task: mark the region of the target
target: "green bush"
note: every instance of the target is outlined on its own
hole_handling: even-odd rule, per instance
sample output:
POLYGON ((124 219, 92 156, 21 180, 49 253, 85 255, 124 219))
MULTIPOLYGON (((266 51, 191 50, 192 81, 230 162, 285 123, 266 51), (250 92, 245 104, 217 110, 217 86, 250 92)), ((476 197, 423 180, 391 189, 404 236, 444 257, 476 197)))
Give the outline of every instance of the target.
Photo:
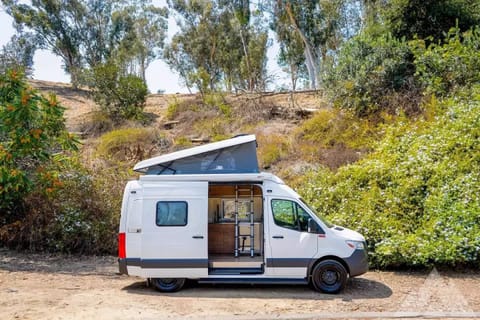
POLYGON ((148 92, 145 82, 140 78, 134 75, 121 75, 119 67, 112 63, 108 63, 94 67, 90 86, 95 102, 100 106, 101 110, 107 114, 116 122, 120 122, 125 119, 145 120, 143 109, 145 105, 148 92))
POLYGON ((108 160, 112 160, 115 162, 126 162, 133 163, 149 157, 161 150, 169 147, 170 143, 160 131, 150 128, 125 128, 111 131, 101 136, 97 148, 97 154, 102 158, 108 160))
POLYGON ((221 115, 229 119, 232 115, 232 107, 228 104, 226 102, 225 98, 222 94, 218 93, 207 93, 209 94, 204 94, 203 98, 203 102, 207 108, 219 109, 218 110, 221 115))
MULTIPOLYGON (((59 156, 68 151, 75 150, 77 146, 77 142, 65 129, 63 114, 64 108, 60 106, 55 96, 44 97, 27 85, 23 74, 13 70, 0 76, 0 225, 7 224, 16 220, 21 220, 25 212, 25 197, 39 186, 43 169, 46 164, 56 159, 53 155, 59 156)), ((53 185, 53 179, 48 182, 53 185)))
POLYGON ((55 252, 93 254, 114 254, 116 250, 116 236, 118 229, 121 195, 125 182, 128 178, 126 173, 117 172, 113 175, 109 170, 99 170, 97 174, 89 171, 80 164, 78 157, 64 157, 59 161, 48 163, 41 172, 41 178, 36 188, 25 197, 25 214, 23 218, 0 228, 0 238, 3 244, 12 248, 55 252))
POLYGON ((377 267, 476 264, 480 263, 480 92, 477 87, 472 94, 447 100, 435 107, 438 111, 430 120, 402 121, 390 127, 373 153, 356 163, 342 168, 335 172, 324 169, 306 175, 300 193, 323 215, 333 222, 357 230, 366 236, 372 264, 377 267))
POLYGON ((166 117, 169 120, 173 120, 179 111, 179 103, 177 99, 175 97, 174 100, 168 104, 167 108, 166 117))
POLYGON ((360 118, 356 116, 348 110, 332 109, 323 109, 316 112, 313 117, 305 121, 297 130, 297 135, 304 141, 314 142, 317 147, 328 148, 338 145, 343 145, 347 147, 357 149, 370 148, 374 141, 379 138, 381 129, 380 123, 376 123, 367 118, 360 118))
POLYGON ((286 136, 278 135, 268 135, 258 134, 257 138, 260 148, 258 149, 258 153, 259 163, 262 168, 268 168, 280 160, 287 155, 290 150, 290 142, 286 136))
POLYGON ((411 46, 415 55, 415 59, 416 75, 421 83, 427 90, 427 92, 442 96, 449 94, 453 91, 466 85, 480 83, 480 27, 477 27, 460 35, 459 29, 455 28, 450 31, 443 43, 429 45, 427 49, 424 40, 412 41, 411 46))
POLYGON ((112 215, 109 209, 109 203, 98 197, 99 193, 89 172, 81 166, 75 152, 77 141, 65 131, 63 115, 64 108, 59 105, 55 96, 43 97, 27 85, 22 74, 12 71, 0 77, 0 238, 1 244, 14 248, 82 253, 113 253, 118 214, 112 215))
POLYGON ((341 50, 335 65, 326 71, 323 80, 329 96, 336 106, 354 110, 357 115, 366 115, 392 107, 389 103, 390 96, 403 92, 409 92, 414 95, 416 91, 411 91, 414 71, 412 54, 406 41, 397 39, 388 34, 375 35, 364 32, 348 41, 341 50))

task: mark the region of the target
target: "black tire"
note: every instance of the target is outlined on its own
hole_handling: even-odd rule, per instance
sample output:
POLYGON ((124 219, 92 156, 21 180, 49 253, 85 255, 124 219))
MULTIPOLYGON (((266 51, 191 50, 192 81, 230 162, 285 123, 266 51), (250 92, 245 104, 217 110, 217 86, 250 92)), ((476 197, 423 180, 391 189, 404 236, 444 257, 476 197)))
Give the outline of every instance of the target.
POLYGON ((185 283, 185 279, 183 278, 152 278, 151 281, 157 290, 163 292, 174 292, 179 290, 183 287, 185 283))
POLYGON ((318 263, 314 268, 312 272, 311 282, 315 290, 326 293, 330 294, 334 294, 339 292, 344 289, 348 278, 348 274, 344 266, 340 262, 333 260, 325 260, 318 263))

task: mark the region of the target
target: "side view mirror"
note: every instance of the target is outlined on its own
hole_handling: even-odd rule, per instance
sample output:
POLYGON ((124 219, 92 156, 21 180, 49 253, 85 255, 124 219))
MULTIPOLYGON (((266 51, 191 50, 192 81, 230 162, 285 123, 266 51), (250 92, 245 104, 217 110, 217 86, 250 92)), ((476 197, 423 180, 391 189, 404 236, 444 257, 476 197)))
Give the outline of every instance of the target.
POLYGON ((318 226, 316 222, 311 218, 309 218, 308 221, 308 227, 307 231, 310 233, 317 233, 318 231, 318 226))

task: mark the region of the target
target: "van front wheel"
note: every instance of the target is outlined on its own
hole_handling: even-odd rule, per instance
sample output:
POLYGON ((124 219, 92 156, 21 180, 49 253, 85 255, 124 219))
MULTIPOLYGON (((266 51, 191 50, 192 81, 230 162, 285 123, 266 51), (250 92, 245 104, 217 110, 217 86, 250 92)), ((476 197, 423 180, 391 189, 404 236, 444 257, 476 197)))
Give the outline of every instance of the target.
POLYGON ((185 279, 183 278, 153 278, 152 281, 156 289, 163 292, 174 292, 179 290, 183 287, 185 283, 185 279))
POLYGON ((313 270, 311 279, 313 287, 318 291, 332 294, 340 292, 344 288, 346 284, 348 275, 346 270, 344 266, 339 262, 334 260, 325 260, 320 262, 315 266, 313 270))

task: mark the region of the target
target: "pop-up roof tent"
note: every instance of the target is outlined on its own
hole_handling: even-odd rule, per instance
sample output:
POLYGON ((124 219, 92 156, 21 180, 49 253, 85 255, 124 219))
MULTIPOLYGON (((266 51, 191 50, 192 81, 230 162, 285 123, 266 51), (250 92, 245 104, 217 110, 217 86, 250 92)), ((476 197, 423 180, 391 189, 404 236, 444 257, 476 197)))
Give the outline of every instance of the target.
POLYGON ((230 139, 212 143, 183 150, 141 161, 134 166, 134 170, 149 175, 199 174, 215 174, 238 173, 259 173, 256 150, 256 139, 255 135, 245 135, 230 139))

